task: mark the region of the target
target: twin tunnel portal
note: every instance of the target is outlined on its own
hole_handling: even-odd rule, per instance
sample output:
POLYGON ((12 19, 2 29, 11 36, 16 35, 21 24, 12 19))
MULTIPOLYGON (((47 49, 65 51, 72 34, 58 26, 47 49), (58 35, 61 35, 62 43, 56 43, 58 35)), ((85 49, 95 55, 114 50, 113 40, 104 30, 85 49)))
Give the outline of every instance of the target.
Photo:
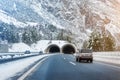
POLYGON ((74 45, 70 44, 66 44, 61 47, 59 47, 59 46, 55 44, 50 44, 52 45, 49 45, 45 51, 47 53, 61 53, 68 54, 72 54, 76 52, 76 49, 74 45))

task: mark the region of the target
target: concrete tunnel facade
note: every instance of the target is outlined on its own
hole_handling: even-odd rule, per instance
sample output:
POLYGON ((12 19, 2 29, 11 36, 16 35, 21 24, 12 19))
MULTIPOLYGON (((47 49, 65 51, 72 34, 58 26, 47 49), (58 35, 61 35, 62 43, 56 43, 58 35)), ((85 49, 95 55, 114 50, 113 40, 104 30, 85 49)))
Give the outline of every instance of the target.
POLYGON ((69 43, 65 44, 62 44, 64 45, 60 46, 56 44, 52 44, 47 47, 45 51, 47 53, 57 53, 70 54, 74 54, 76 52, 76 48, 73 44, 69 43))

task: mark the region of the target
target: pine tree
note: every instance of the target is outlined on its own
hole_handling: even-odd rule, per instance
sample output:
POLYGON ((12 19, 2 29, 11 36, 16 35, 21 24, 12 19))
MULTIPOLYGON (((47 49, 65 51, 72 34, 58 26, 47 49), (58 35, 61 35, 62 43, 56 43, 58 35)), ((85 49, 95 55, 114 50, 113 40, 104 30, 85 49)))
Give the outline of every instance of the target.
MULTIPOLYGON (((94 50, 92 51, 113 51, 115 48, 115 42, 112 36, 111 35, 107 35, 103 34, 102 35, 97 31, 96 30, 92 32, 88 41, 87 42, 88 42, 88 46, 85 47, 89 48, 94 50)), ((83 46, 87 44, 86 43, 85 41, 83 45, 83 46)))
POLYGON ((36 43, 39 39, 40 41, 41 36, 35 27, 32 27, 34 28, 30 30, 31 37, 32 41, 32 43, 36 43))
POLYGON ((102 43, 103 47, 102 45, 103 51, 111 51, 115 50, 115 42, 112 36, 108 35, 106 35, 104 34, 102 38, 102 43))
POLYGON ((82 48, 85 49, 89 48, 88 47, 88 41, 86 39, 83 43, 83 44, 82 48))
POLYGON ((40 33, 39 33, 37 28, 33 27, 28 27, 30 28, 26 28, 23 33, 22 36, 22 41, 27 44, 30 45, 33 43, 36 43, 39 39, 40 41, 41 37, 40 33))
POLYGON ((101 43, 101 37, 100 33, 95 30, 95 31, 92 32, 90 36, 90 38, 88 42, 89 44, 88 43, 88 48, 93 49, 95 51, 100 51, 102 46, 101 43))
POLYGON ((63 29, 58 33, 57 38, 59 40, 64 40, 64 33, 63 35, 64 31, 63 29))
POLYGON ((73 34, 69 31, 60 30, 62 31, 60 32, 59 33, 57 37, 58 40, 63 40, 67 41, 71 43, 73 39, 72 35, 73 37, 73 34))
POLYGON ((30 45, 32 43, 31 40, 30 34, 26 31, 22 34, 22 41, 25 43, 30 45))

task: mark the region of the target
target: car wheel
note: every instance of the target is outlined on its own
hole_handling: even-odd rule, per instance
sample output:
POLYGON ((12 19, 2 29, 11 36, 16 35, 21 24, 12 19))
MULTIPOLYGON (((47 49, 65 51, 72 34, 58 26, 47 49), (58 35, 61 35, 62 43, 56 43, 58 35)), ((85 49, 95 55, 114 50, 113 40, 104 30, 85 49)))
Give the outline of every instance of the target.
POLYGON ((81 59, 79 59, 79 62, 81 62, 81 59))
POLYGON ((93 61, 94 60, 90 60, 91 64, 93 61))
POLYGON ((77 59, 76 57, 76 61, 77 63, 77 59))
POLYGON ((89 60, 86 60, 86 62, 89 62, 89 60))
POLYGON ((76 58, 76 62, 78 62, 78 58, 76 58))

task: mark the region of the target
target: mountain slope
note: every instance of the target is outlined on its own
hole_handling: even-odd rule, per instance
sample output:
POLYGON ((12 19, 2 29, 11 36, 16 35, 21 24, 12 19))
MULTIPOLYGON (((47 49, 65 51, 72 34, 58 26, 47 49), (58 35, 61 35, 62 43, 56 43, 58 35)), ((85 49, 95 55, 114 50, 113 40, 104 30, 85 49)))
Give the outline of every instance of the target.
MULTIPOLYGON (((12 24, 18 27, 18 26, 22 27, 29 26, 27 25, 31 26, 31 24, 29 23, 41 24, 45 26, 47 24, 51 24, 57 27, 57 28, 64 29, 64 30, 72 32, 73 35, 69 35, 75 40, 72 41, 78 43, 79 46, 77 47, 80 47, 84 41, 84 40, 88 39, 88 37, 93 30, 96 29, 101 32, 107 33, 111 34, 114 38, 117 44, 118 47, 120 44, 119 40, 120 40, 120 17, 120 1, 118 0, 18 0, 5 0, 7 1, 1 0, 0 3, 0 21, 4 22, 8 24, 12 24), (2 15, 4 16, 1 16, 2 15)), ((35 24, 34 26, 36 26, 35 24)))

